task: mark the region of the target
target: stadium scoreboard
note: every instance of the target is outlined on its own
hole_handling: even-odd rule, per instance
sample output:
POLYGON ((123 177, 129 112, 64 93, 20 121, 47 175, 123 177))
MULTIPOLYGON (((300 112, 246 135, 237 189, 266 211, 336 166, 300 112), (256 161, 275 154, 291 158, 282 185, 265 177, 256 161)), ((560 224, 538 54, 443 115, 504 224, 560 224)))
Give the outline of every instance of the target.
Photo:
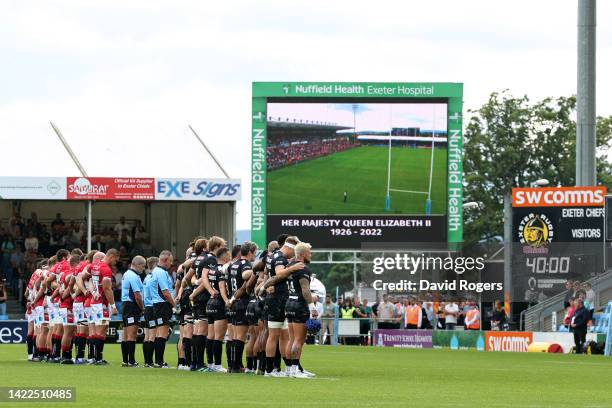
POLYGON ((251 236, 261 248, 281 233, 292 233, 322 249, 357 249, 366 244, 413 242, 458 244, 462 242, 462 149, 462 104, 463 84, 457 83, 253 82, 252 95, 251 236))
POLYGON ((514 297, 518 300, 534 303, 564 291, 566 280, 578 280, 583 282, 604 272, 605 199, 606 187, 555 187, 553 188, 516 188, 512 189, 513 221, 512 264, 514 297))

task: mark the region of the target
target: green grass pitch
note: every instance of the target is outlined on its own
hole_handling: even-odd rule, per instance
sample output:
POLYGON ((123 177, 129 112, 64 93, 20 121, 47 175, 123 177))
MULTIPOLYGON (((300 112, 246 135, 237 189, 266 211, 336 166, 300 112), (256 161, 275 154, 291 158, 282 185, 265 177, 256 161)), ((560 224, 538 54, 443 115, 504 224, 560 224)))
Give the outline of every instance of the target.
MULTIPOLYGON (((25 362, 25 345, 1 345, 0 350, 0 386, 29 387, 67 386, 76 387, 76 403, 30 403, 8 404, 0 402, 0 406, 29 407, 101 407, 241 407, 444 407, 528 408, 533 407, 612 407, 612 359, 601 356, 538 354, 439 350, 420 350, 347 346, 342 347, 320 346, 306 346, 303 359, 304 366, 319 375, 314 379, 268 378, 259 376, 195 373, 168 369, 120 368, 120 345, 106 345, 105 357, 112 364, 106 367, 92 366, 67 366, 25 362)), ((176 363, 176 352, 172 345, 167 346, 167 362, 176 363)), ((141 349, 139 344, 137 355, 142 362, 141 349)))
MULTIPOLYGON (((387 186, 387 177, 388 147, 362 146, 330 155, 310 160, 268 172, 267 195, 267 210, 269 214, 400 214, 420 215, 425 213, 426 194, 391 192, 391 211, 385 213, 385 201, 387 186), (343 203, 343 191, 348 192, 348 201, 343 203)), ((391 189, 428 192, 431 150, 399 147, 393 147, 391 163, 391 189)), ((446 149, 436 148, 434 154, 434 168, 432 186, 432 214, 445 214, 447 164, 446 149)))

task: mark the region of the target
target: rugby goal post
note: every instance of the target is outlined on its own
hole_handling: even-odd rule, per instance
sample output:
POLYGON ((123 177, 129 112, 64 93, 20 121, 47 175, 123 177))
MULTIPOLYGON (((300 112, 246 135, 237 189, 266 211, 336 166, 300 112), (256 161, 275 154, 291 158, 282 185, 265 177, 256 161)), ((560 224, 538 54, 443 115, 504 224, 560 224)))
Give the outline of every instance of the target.
POLYGON ((431 199, 431 193, 433 176, 434 156, 436 127, 435 120, 435 103, 431 106, 433 106, 431 149, 428 189, 427 191, 420 191, 399 189, 391 188, 391 169, 392 147, 392 142, 393 138, 392 131, 393 128, 392 123, 392 106, 390 103, 390 123, 388 143, 388 161, 387 184, 387 192, 385 200, 385 211, 391 211, 391 199, 390 192, 395 192, 413 194, 426 194, 425 211, 425 215, 430 215, 432 202, 431 199))

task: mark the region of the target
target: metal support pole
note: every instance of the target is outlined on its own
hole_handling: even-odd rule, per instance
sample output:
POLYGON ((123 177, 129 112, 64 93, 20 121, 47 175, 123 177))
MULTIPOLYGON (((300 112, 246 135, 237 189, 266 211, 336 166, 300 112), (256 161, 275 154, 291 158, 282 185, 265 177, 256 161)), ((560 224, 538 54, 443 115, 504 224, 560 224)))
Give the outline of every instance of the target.
POLYGON ((214 155, 211 150, 209 150, 207 146, 195 131, 192 127, 191 125, 188 125, 189 128, 199 142, 204 148, 211 157, 216 164, 223 173, 228 180, 230 177, 221 164, 214 155))
MULTIPOLYGON (((87 173, 75 154, 66 140, 58 127, 51 121, 50 124, 60 141, 83 177, 88 177, 87 173)), ((88 253, 91 249, 92 233, 92 202, 93 201, 89 200, 87 210, 87 245, 88 253)))
POLYGON ((354 287, 353 292, 353 298, 357 297, 358 293, 357 282, 357 254, 355 251, 353 254, 353 283, 354 287))
POLYGON ((577 115, 576 132, 576 186, 591 186, 596 185, 596 159, 595 155, 596 143, 596 0, 578 0, 577 43, 577 115))
POLYGON ((511 322, 512 310, 512 272, 511 268, 512 252, 512 203, 510 194, 506 193, 504 196, 504 303, 509 308, 508 319, 511 322))
POLYGON ((87 252, 91 251, 92 243, 92 202, 90 199, 87 203, 87 252))

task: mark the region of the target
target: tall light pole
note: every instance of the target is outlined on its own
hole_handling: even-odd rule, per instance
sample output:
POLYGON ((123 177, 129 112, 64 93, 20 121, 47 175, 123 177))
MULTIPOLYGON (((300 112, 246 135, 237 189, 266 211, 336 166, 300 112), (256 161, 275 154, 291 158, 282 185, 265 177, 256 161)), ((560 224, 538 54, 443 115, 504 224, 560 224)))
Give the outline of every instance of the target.
POLYGON ((576 186, 596 186, 596 165, 595 160, 596 138, 596 90, 595 86, 596 80, 596 0, 578 0, 577 47, 577 113, 576 136, 576 186))

